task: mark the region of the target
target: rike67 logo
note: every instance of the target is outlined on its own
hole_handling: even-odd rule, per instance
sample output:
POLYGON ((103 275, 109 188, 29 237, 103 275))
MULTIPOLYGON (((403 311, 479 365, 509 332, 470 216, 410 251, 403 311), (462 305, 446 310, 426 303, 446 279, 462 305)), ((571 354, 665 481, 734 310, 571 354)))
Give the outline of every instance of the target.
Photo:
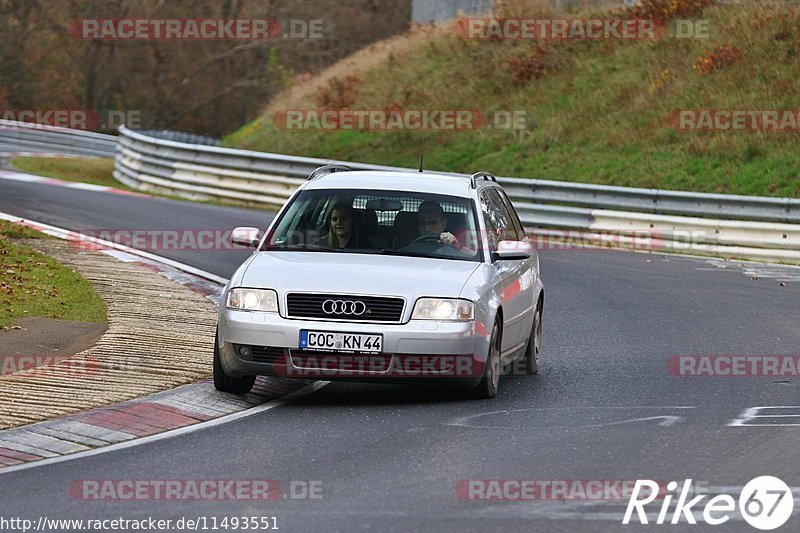
MULTIPOLYGON (((678 484, 675 480, 667 484, 667 494, 665 495, 655 480, 637 480, 630 498, 621 524, 629 525, 635 510, 639 524, 650 524, 645 507, 661 496, 664 497, 654 524, 678 524, 684 520, 689 524, 697 524, 696 512, 701 513, 701 520, 708 525, 720 525, 729 521, 737 509, 737 502, 732 495, 719 494, 702 503, 709 495, 700 494, 689 499, 692 489, 692 480, 687 478, 684 482, 669 521, 667 521, 673 496, 677 494, 678 484)), ((743 519, 751 526, 760 530, 772 530, 784 525, 792 514, 794 501, 790 487, 780 479, 772 476, 760 476, 749 481, 743 488, 738 497, 738 511, 743 519)))

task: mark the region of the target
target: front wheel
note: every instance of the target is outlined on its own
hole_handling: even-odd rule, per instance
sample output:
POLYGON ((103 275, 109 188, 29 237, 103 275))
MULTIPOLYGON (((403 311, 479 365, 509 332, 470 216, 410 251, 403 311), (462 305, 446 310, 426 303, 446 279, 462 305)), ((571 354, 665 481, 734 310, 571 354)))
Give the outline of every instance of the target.
POLYGON ((499 383, 502 333, 500 327, 499 322, 495 321, 491 334, 489 352, 487 358, 484 374, 480 382, 472 391, 475 397, 483 399, 490 399, 496 397, 499 383))
POLYGON ((256 376, 249 376, 235 377, 226 373, 222 365, 221 360, 217 334, 215 332, 215 340, 213 360, 213 380, 215 388, 220 391, 240 395, 247 394, 252 388, 255 382, 256 376))

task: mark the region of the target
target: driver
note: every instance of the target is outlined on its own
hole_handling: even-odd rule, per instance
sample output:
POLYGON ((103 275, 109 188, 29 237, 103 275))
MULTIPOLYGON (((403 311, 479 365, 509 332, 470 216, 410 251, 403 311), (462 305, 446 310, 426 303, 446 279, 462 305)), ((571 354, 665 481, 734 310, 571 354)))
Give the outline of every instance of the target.
POLYGON ((462 253, 469 255, 473 254, 474 251, 464 247, 452 233, 445 231, 447 223, 447 219, 441 206, 438 202, 431 200, 426 200, 419 206, 418 213, 418 228, 421 236, 430 235, 438 235, 439 241, 446 246, 450 246, 462 253))

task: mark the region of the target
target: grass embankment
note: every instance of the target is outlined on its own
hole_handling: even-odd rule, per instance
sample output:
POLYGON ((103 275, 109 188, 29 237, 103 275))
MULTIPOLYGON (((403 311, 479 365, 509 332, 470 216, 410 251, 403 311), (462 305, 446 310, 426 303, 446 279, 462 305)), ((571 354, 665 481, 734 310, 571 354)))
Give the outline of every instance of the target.
MULTIPOLYGON (((273 152, 415 167, 424 141, 425 168, 465 172, 486 169, 500 175, 694 191, 800 197, 800 129, 792 132, 736 131, 680 131, 667 119, 675 109, 756 110, 797 110, 800 104, 800 9, 783 1, 747 0, 742 4, 711 6, 693 17, 709 20, 710 37, 685 39, 576 41, 468 40, 459 38, 452 27, 416 30, 364 50, 312 78, 300 82, 268 104, 260 117, 226 138, 225 145, 273 152), (274 124, 274 113, 284 110, 345 108, 356 110, 423 109, 478 109, 487 114, 497 110, 521 110, 527 114, 527 129, 520 131, 401 132, 284 130, 274 124)), ((508 3, 519 10, 505 16, 541 18, 566 16, 544 8, 535 0, 508 3)), ((573 17, 609 17, 606 10, 567 15, 573 17)))
POLYGON ((107 308, 105 303, 88 282, 71 269, 46 256, 16 242, 15 239, 30 238, 47 238, 47 236, 23 226, 0 220, 0 327, 4 327, 21 317, 39 317, 92 322, 107 322, 107 308))
POLYGON ((110 158, 26 157, 17 157, 12 160, 13 165, 18 169, 32 174, 60 179, 67 181, 81 182, 127 190, 131 190, 113 178, 114 160, 110 158))
POLYGON ((142 192, 149 195, 168 199, 194 202, 215 205, 228 205, 232 206, 241 205, 234 202, 229 202, 213 200, 192 200, 164 192, 153 190, 142 191, 129 187, 113 178, 114 160, 102 158, 60 157, 17 157, 12 160, 13 165, 17 170, 41 176, 63 180, 105 186, 120 190, 142 192))

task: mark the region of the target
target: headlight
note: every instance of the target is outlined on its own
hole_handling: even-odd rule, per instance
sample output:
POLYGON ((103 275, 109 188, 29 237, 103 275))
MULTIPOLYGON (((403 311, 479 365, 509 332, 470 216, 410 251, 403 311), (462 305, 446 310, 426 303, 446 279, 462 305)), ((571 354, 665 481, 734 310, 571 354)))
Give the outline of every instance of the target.
POLYGON ((276 291, 269 289, 259 289, 233 288, 228 292, 226 306, 228 308, 249 311, 278 312, 278 299, 276 291))
POLYGON ((421 298, 417 301, 411 319, 440 320, 465 321, 474 319, 474 303, 468 300, 458 299, 421 298))

